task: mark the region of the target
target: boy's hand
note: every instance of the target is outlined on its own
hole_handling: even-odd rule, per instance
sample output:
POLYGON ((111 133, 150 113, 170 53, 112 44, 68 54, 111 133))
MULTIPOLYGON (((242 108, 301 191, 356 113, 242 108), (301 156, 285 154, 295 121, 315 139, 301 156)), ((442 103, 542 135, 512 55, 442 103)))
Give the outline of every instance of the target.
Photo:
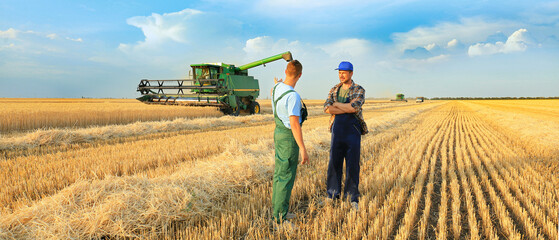
POLYGON ((309 161, 309 157, 307 152, 306 149, 300 149, 300 153, 301 159, 302 159, 301 164, 307 164, 309 161))

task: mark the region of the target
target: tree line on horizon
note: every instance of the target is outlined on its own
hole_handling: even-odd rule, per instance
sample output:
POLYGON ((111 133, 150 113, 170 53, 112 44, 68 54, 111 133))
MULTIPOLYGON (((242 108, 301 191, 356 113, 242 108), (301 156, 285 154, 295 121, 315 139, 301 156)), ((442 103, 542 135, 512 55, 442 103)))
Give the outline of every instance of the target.
POLYGON ((559 99, 559 96, 555 96, 553 97, 439 97, 427 98, 425 99, 434 100, 523 100, 550 99, 559 99))

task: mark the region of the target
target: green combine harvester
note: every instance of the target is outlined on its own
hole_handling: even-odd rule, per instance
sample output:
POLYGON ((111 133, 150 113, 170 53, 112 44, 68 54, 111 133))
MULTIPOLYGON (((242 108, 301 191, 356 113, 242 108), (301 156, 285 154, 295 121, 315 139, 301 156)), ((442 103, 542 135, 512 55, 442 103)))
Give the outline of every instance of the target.
POLYGON ((192 64, 192 79, 164 80, 154 80, 142 79, 139 84, 137 90, 143 95, 138 100, 148 104, 160 104, 194 106, 209 106, 218 107, 223 113, 236 116, 243 110, 247 110, 252 114, 256 114, 260 112, 260 105, 256 100, 260 92, 258 80, 253 77, 248 75, 248 69, 252 68, 281 59, 288 61, 292 61, 292 56, 289 51, 237 67, 231 64, 217 63, 192 64))
POLYGON ((407 99, 405 99, 404 94, 399 93, 397 94, 396 95, 396 99, 391 99, 391 101, 398 101, 407 102, 407 99))

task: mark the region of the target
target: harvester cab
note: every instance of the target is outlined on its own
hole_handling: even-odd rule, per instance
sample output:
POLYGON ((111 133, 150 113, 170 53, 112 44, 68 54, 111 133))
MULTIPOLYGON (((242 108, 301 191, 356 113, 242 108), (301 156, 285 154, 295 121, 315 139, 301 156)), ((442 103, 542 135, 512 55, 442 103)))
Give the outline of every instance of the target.
POLYGON ((191 64, 191 69, 192 79, 164 80, 152 80, 142 79, 137 89, 142 95, 138 100, 150 104, 164 104, 194 106, 211 106, 218 107, 223 113, 236 116, 243 110, 247 110, 252 114, 256 114, 260 112, 260 106, 256 100, 260 93, 258 80, 253 77, 248 75, 248 69, 252 68, 281 59, 288 61, 292 61, 292 56, 289 51, 284 53, 279 54, 247 64, 237 67, 231 64, 215 63, 191 64))

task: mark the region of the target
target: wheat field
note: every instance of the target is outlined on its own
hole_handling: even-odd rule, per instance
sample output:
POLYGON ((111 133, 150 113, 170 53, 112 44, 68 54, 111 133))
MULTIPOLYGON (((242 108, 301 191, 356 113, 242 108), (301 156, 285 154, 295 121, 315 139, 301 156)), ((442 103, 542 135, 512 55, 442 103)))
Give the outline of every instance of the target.
POLYGON ((321 113, 320 103, 311 107, 311 115, 303 127, 304 137, 310 156, 310 164, 299 167, 291 201, 291 211, 298 215, 293 221, 299 229, 292 231, 275 231, 270 224, 271 210, 271 181, 274 165, 273 133, 274 123, 267 105, 263 104, 264 114, 238 117, 203 117, 112 125, 39 130, 0 138, 0 205, 0 239, 93 239, 104 238, 177 239, 558 239, 559 188, 559 100, 488 100, 484 101, 433 101, 420 104, 375 102, 364 105, 364 116, 371 132, 362 138, 360 189, 362 194, 358 211, 353 210, 348 202, 342 199, 323 206, 330 136, 327 130, 329 116, 321 113))
POLYGON ((31 131, 36 129, 65 128, 77 128, 98 125, 125 124, 140 121, 171 120, 178 118, 214 117, 223 115, 217 109, 209 108, 195 107, 188 109, 177 106, 158 106, 145 104, 133 99, 20 99, 0 98, 0 109, 3 113, 0 117, 0 133, 12 133, 24 131, 31 131))

